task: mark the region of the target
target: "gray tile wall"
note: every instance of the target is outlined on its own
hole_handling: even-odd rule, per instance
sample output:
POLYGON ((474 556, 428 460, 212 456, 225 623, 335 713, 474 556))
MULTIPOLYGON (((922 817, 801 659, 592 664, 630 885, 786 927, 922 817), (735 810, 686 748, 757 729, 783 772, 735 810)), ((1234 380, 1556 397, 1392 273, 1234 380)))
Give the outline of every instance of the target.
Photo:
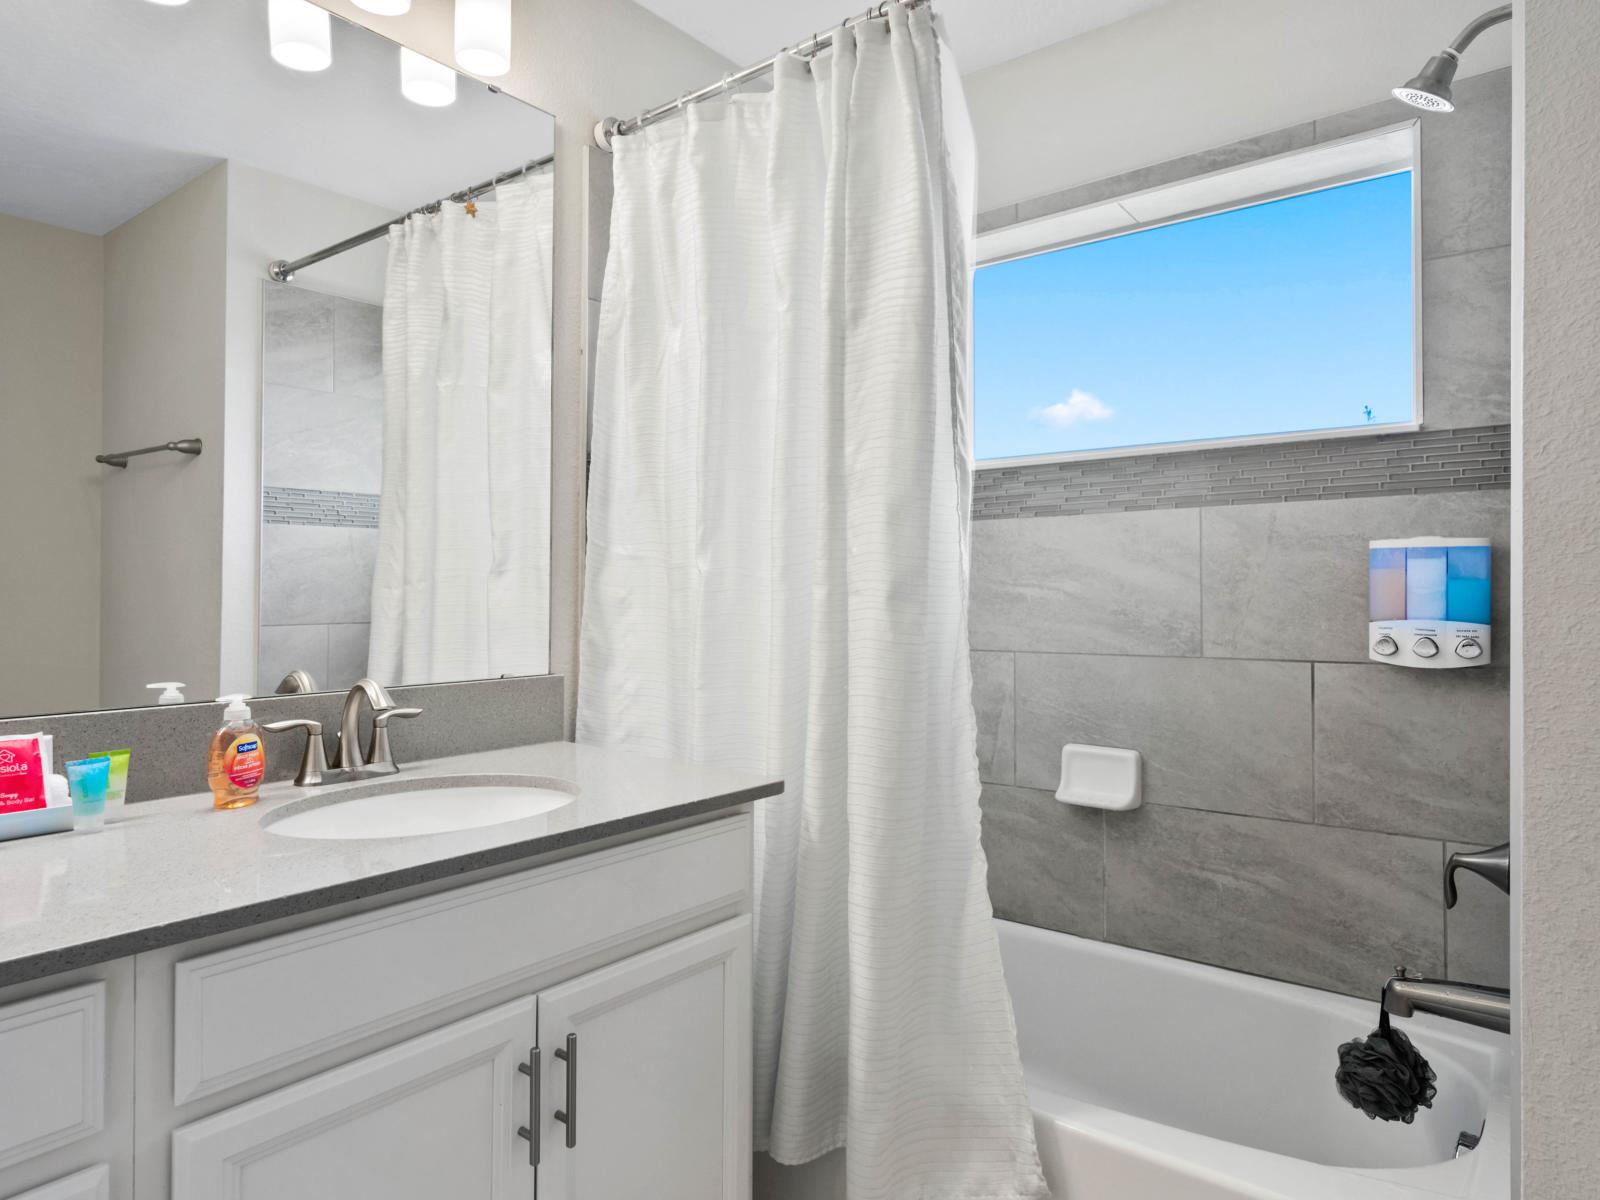
MULTIPOLYGON (((1463 878, 1459 908, 1445 914, 1440 875, 1449 851, 1506 840, 1509 822, 1509 445, 1509 78, 1502 72, 1462 81, 1458 117, 1423 121, 1424 432, 981 471, 975 488, 970 625, 991 900, 1001 917, 1371 998, 1395 964, 1502 986, 1508 978, 1508 899, 1476 877, 1463 878), (1370 663, 1366 651, 1368 540, 1421 535, 1492 537, 1495 555, 1495 664, 1433 673, 1370 663), (1062 744, 1076 741, 1135 748, 1144 756, 1144 807, 1129 814, 1078 810, 1055 801, 1062 744)), ((1402 119, 1410 112, 1387 103, 984 216, 990 228, 1402 119)))
POLYGON ((365 674, 382 458, 383 399, 382 307, 286 285, 266 284, 263 358, 261 591, 257 689, 268 693, 292 669, 308 670, 321 687, 342 688, 365 674))
POLYGON ((1404 495, 1455 490, 1496 490, 1510 487, 1510 430, 1508 424, 1460 429, 1426 429, 1415 432, 1331 438, 1250 446, 1146 454, 1058 463, 982 468, 974 475, 973 520, 1231 505, 1275 504, 1370 495, 1404 495))

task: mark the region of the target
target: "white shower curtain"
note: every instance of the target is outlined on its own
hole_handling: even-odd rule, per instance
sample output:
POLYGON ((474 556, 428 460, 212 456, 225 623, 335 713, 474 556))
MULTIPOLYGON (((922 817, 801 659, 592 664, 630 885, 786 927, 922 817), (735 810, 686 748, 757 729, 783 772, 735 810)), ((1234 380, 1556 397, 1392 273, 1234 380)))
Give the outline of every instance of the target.
POLYGON ((985 885, 966 628, 967 372, 971 143, 958 83, 925 11, 890 6, 889 17, 840 34, 828 61, 780 60, 772 93, 689 107, 682 117, 617 140, 610 256, 600 318, 578 738, 784 776, 786 795, 757 805, 756 1140, 782 1162, 802 1163, 846 1143, 850 1200, 1000 1199, 1045 1195, 985 885))
POLYGON ((438 213, 414 215, 390 233, 383 324, 385 412, 378 546, 373 585, 368 675, 390 683, 461 679, 548 671, 550 379, 552 179, 547 171, 501 187, 472 214, 464 205, 446 202, 438 213))

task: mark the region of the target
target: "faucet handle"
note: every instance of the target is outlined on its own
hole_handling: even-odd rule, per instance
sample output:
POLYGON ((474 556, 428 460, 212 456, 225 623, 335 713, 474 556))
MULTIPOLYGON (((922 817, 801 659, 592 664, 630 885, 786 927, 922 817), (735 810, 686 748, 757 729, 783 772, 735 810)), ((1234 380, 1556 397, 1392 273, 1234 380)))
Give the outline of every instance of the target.
POLYGON ((297 787, 317 787, 322 781, 323 773, 328 770, 323 739, 323 728, 320 722, 309 719, 287 719, 264 724, 262 728, 267 731, 277 733, 298 729, 306 729, 307 737, 300 766, 294 780, 297 787))
POLYGON ((1455 881, 1455 871, 1465 869, 1481 876, 1509 895, 1511 878, 1510 847, 1506 844, 1478 851, 1459 851, 1450 855, 1445 866, 1444 881, 1445 904, 1447 909, 1455 907, 1458 897, 1455 881))
POLYGON ((388 722, 395 718, 413 718, 421 715, 423 710, 419 707, 409 707, 391 706, 374 713, 372 730, 366 753, 367 766, 397 766, 393 761, 389 739, 388 722))

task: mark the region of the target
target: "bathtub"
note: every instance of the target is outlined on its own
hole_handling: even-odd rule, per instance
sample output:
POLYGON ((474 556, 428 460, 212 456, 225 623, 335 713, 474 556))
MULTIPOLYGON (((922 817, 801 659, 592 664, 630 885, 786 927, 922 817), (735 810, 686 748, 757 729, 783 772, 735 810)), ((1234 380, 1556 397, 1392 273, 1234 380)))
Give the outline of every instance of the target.
POLYGON ((1428 1058, 1438 1077, 1438 1097, 1410 1126, 1372 1121, 1337 1097, 1333 1081, 1337 1045, 1374 1029, 1377 1001, 1363 1001, 998 920, 1004 964, 1015 1007, 1022 1056, 1045 1171, 1058 1200, 1505 1200, 1509 1195, 1511 1050, 1506 1036, 1424 1016, 1398 1022, 1428 1058), (1479 1146, 1456 1157, 1457 1136, 1482 1130, 1479 1146))

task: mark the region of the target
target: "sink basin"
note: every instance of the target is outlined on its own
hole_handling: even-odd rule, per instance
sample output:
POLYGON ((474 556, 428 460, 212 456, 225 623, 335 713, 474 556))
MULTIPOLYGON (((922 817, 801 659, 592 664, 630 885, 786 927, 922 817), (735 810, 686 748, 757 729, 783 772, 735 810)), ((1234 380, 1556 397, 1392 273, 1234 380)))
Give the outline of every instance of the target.
POLYGON ((261 821, 268 832, 287 837, 340 840, 396 838, 433 835, 476 829, 546 814, 574 801, 576 789, 563 781, 532 776, 488 775, 484 776, 450 776, 414 779, 395 778, 352 788, 324 797, 311 797, 266 814, 261 821))

